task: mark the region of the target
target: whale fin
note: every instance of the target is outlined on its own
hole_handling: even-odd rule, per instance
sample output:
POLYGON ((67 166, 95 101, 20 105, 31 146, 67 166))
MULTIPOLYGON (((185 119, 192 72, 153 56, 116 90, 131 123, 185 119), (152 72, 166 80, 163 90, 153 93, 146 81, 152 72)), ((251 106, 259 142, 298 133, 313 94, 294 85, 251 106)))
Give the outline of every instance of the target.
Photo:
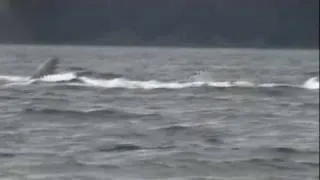
POLYGON ((36 71, 31 77, 33 79, 37 79, 47 75, 54 74, 56 69, 59 62, 59 59, 57 57, 53 57, 51 58, 45 62, 43 63, 39 66, 38 67, 36 71))

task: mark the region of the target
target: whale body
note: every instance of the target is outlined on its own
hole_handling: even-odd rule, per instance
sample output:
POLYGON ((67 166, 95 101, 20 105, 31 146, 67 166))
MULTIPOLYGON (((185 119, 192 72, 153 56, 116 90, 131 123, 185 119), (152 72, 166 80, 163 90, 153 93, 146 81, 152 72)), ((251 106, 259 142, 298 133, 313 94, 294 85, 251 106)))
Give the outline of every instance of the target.
POLYGON ((53 57, 51 58, 45 62, 43 63, 39 66, 38 67, 34 74, 29 78, 34 79, 38 79, 43 77, 44 76, 54 74, 56 69, 57 69, 57 66, 59 62, 59 59, 57 57, 53 57))

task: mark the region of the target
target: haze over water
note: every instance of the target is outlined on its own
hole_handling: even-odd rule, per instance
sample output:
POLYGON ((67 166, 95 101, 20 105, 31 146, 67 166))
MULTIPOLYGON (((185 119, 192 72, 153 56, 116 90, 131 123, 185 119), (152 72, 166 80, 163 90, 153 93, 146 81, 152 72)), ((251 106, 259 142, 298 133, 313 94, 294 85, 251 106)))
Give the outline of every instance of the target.
POLYGON ((0 53, 0 179, 175 179, 247 180, 266 179, 296 180, 309 179, 318 179, 319 157, 319 80, 319 52, 315 50, 279 50, 233 49, 115 47, 71 46, 17 46, 1 45, 0 53), (52 55, 61 58, 57 74, 48 76, 38 80, 28 80, 38 65, 52 55), (80 76, 74 72, 85 72, 80 76))

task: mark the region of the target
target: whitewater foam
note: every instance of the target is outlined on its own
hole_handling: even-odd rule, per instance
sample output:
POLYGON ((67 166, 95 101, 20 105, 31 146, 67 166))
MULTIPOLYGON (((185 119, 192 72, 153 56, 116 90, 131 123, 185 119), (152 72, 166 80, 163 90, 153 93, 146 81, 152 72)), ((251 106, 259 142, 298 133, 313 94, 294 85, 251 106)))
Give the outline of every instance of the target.
POLYGON ((94 86, 108 88, 118 88, 139 89, 158 89, 162 88, 171 89, 180 89, 190 87, 198 87, 204 85, 204 83, 200 82, 178 83, 180 82, 162 82, 154 80, 147 81, 143 81, 129 80, 124 78, 120 78, 109 80, 103 80, 85 77, 80 77, 79 79, 83 81, 83 82, 94 86))
MULTIPOLYGON (((313 90, 319 89, 319 84, 318 77, 313 77, 309 79, 301 85, 280 84, 274 83, 268 83, 256 84, 249 81, 242 80, 236 81, 222 81, 196 80, 184 82, 179 81, 175 81, 165 82, 154 80, 141 81, 137 80, 132 80, 124 78, 106 79, 102 79, 90 77, 85 76, 77 77, 76 73, 70 72, 63 73, 55 74, 45 76, 38 80, 31 80, 30 77, 15 76, 11 76, 7 75, 0 76, 0 80, 8 81, 10 85, 27 85, 32 84, 33 81, 52 82, 50 83, 66 82, 76 79, 80 80, 83 83, 76 83, 79 85, 106 88, 113 88, 136 89, 143 89, 147 90, 158 89, 174 89, 193 88, 205 86, 209 87, 228 88, 232 87, 255 88, 263 88, 284 87, 301 88, 313 90)), ((70 85, 75 85, 73 84, 70 82, 70 85)))
POLYGON ((87 77, 81 77, 80 79, 86 84, 98 87, 109 88, 117 88, 140 89, 144 89, 148 90, 153 89, 177 89, 202 87, 203 86, 223 88, 236 87, 249 88, 253 88, 257 87, 261 88, 284 87, 300 88, 309 89, 319 89, 319 83, 311 78, 305 82, 301 87, 301 85, 279 84, 273 83, 255 84, 251 82, 247 81, 226 81, 216 82, 212 81, 210 82, 204 81, 182 82, 163 82, 154 80, 146 81, 141 81, 131 80, 123 78, 119 78, 110 80, 106 80, 98 79, 87 77))
POLYGON ((0 80, 5 81, 11 82, 20 81, 25 81, 29 80, 29 77, 16 76, 6 75, 0 75, 0 80))
POLYGON ((65 72, 67 73, 63 73, 48 75, 43 77, 39 80, 46 82, 55 82, 66 81, 70 81, 77 78, 78 77, 74 74, 76 73, 69 72, 65 72))

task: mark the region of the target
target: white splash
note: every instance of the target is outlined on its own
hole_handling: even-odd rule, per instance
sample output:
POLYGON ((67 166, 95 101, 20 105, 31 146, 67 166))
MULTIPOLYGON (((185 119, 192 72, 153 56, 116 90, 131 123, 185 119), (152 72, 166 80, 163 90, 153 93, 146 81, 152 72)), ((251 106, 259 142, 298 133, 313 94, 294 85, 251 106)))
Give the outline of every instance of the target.
POLYGON ((248 81, 237 81, 233 82, 234 87, 235 86, 242 87, 255 87, 255 84, 248 81))
POLYGON ((302 87, 308 89, 314 89, 312 90, 316 89, 319 89, 319 78, 317 77, 313 77, 311 78, 310 78, 304 83, 302 87))
POLYGON ((228 87, 258 87, 255 84, 248 81, 236 81, 232 82, 228 81, 202 81, 180 82, 176 81, 170 82, 163 82, 154 80, 146 81, 135 81, 122 78, 107 80, 96 79, 87 77, 78 78, 84 82, 84 83, 92 85, 92 86, 108 88, 118 88, 139 89, 148 89, 146 90, 155 89, 180 89, 185 88, 200 87, 204 86, 213 87, 227 88, 228 87))
POLYGON ((47 82, 55 82, 66 81, 70 81, 76 78, 77 78, 75 74, 71 72, 65 72, 67 73, 62 73, 50 75, 45 76, 39 79, 42 81, 47 82))
POLYGON ((162 82, 153 80, 147 81, 137 81, 120 78, 109 80, 103 80, 85 77, 80 77, 79 79, 83 81, 84 83, 99 87, 110 88, 118 88, 139 89, 157 89, 161 88, 174 89, 180 89, 190 87, 199 87, 204 85, 206 83, 200 82, 191 82, 187 83, 171 82, 162 82))
POLYGON ((4 75, 0 75, 0 80, 5 81, 15 82, 16 81, 26 81, 30 79, 28 77, 18 76, 4 75))
POLYGON ((176 81, 172 81, 166 82, 154 80, 143 81, 126 79, 127 78, 105 79, 100 79, 89 77, 77 77, 75 73, 71 72, 67 72, 63 73, 55 74, 45 76, 40 79, 36 80, 29 77, 17 76, 4 75, 0 75, 0 80, 8 82, 5 86, 22 85, 30 85, 35 81, 50 82, 54 83, 63 82, 67 82, 77 78, 83 82, 74 84, 76 83, 70 82, 66 84, 68 85, 89 86, 93 87, 112 88, 137 89, 143 89, 147 90, 158 89, 177 89, 202 87, 205 86, 210 87, 227 88, 232 87, 255 88, 257 87, 262 88, 287 87, 310 89, 309 90, 319 89, 319 84, 318 77, 313 77, 309 79, 304 83, 299 85, 270 83, 264 84, 258 84, 248 81, 243 80, 235 81, 215 81, 209 77, 190 80, 186 82, 176 81))

